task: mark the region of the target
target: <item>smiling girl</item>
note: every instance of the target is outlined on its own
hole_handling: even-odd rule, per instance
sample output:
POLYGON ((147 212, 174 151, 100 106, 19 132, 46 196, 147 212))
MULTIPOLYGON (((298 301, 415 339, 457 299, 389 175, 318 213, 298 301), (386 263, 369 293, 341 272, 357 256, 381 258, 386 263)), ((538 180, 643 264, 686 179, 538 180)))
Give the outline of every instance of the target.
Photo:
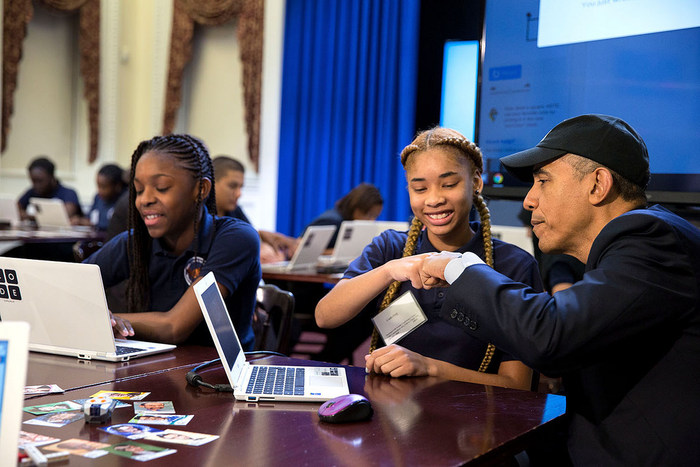
POLYGON ((413 376, 428 375, 476 383, 530 389, 532 373, 529 368, 488 344, 471 338, 437 317, 445 297, 441 289, 415 289, 410 282, 420 285, 420 277, 413 277, 410 266, 421 255, 442 251, 473 252, 503 274, 542 290, 541 281, 535 259, 520 248, 491 238, 489 212, 480 194, 482 187, 482 156, 479 148, 456 131, 444 128, 435 128, 421 133, 401 152, 401 162, 405 168, 411 208, 415 216, 408 232, 386 231, 372 241, 358 258, 351 263, 343 278, 318 304, 315 317, 321 328, 334 328, 361 314, 369 319, 406 291, 411 291, 427 317, 426 322, 395 344, 373 350, 366 358, 367 370, 394 376, 413 376), (482 223, 468 221, 473 203, 479 212, 482 223))
POLYGON ((213 271, 244 349, 251 351, 254 339, 251 323, 255 302, 255 294, 261 275, 259 259, 259 238, 256 231, 247 223, 234 219, 216 217, 215 186, 212 165, 207 149, 201 141, 188 135, 166 135, 142 142, 132 156, 130 183, 128 229, 112 239, 85 261, 100 265, 104 287, 110 287, 127 279, 127 310, 111 310, 129 312, 114 314, 115 330, 124 336, 135 335, 138 339, 170 343, 211 344, 211 339, 191 285, 208 272, 213 271))

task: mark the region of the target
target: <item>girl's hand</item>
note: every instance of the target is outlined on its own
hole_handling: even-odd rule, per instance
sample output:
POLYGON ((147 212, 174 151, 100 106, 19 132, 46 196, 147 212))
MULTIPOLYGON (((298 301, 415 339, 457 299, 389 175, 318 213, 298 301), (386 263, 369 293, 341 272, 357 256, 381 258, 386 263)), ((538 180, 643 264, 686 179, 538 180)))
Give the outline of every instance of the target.
POLYGON ((371 372, 389 375, 393 377, 408 376, 434 376, 435 370, 431 365, 430 360, 419 354, 394 344, 380 348, 370 354, 365 356, 367 373, 371 372))
POLYGON ((410 281, 412 286, 417 289, 423 288, 423 282, 421 276, 421 272, 424 259, 428 257, 431 253, 425 253, 427 254, 415 255, 393 260, 386 263, 384 266, 393 280, 397 280, 403 282, 410 281))
POLYGON ((128 320, 121 318, 115 315, 110 311, 110 317, 113 329, 115 336, 121 337, 125 337, 134 336, 134 332, 133 328, 131 324, 128 320))

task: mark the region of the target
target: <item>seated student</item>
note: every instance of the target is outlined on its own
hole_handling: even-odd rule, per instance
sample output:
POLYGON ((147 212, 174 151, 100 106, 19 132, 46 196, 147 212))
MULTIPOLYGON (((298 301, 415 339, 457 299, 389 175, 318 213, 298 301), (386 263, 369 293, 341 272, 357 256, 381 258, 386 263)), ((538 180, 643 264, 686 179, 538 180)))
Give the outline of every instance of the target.
POLYGON ((27 212, 27 208, 29 203, 29 199, 33 197, 50 199, 54 198, 62 200, 65 204, 68 215, 72 223, 77 224, 81 223, 83 216, 83 212, 76 191, 70 188, 63 186, 54 174, 56 165, 47 158, 42 156, 34 159, 28 167, 29 176, 33 186, 23 194, 18 200, 18 208, 21 220, 26 220, 31 219, 27 212))
POLYGON ((348 220, 376 220, 379 216, 383 208, 383 200, 380 192, 376 186, 368 183, 361 183, 355 187, 349 192, 335 203, 334 208, 327 210, 307 225, 305 229, 312 225, 335 225, 337 228, 335 233, 332 237, 328 246, 329 250, 334 247, 340 227, 343 221, 348 220))
POLYGON ((378 236, 349 267, 343 278, 319 303, 316 309, 316 321, 321 328, 336 327, 359 315, 368 319, 406 291, 412 291, 428 320, 401 340, 399 345, 394 344, 372 351, 366 358, 366 370, 393 376, 412 376, 427 375, 477 383, 527 389, 531 388, 532 372, 528 367, 485 342, 466 338, 463 332, 436 318, 444 299, 443 291, 426 291, 414 287, 414 277, 407 275, 411 265, 424 256, 442 251, 472 252, 484 258, 490 266, 507 275, 529 284, 537 290, 542 290, 537 264, 531 255, 517 247, 491 237, 489 211, 479 193, 482 187, 482 155, 478 147, 454 130, 438 127, 421 133, 401 152, 401 160, 406 172, 411 207, 415 216, 409 232, 387 231, 378 236), (473 203, 478 209, 482 222, 468 222, 473 203))
MULTIPOLYGON (((245 168, 239 161, 228 156, 220 155, 212 159, 217 186, 216 201, 217 212, 218 216, 230 216, 251 223, 238 203, 243 185, 245 168)), ((258 230, 261 240, 261 262, 266 263, 280 261, 288 259, 293 255, 299 240, 280 233, 258 230)))
POLYGON ((259 237, 251 225, 236 219, 215 216, 215 183, 212 165, 206 146, 199 140, 188 135, 168 135, 141 142, 132 157, 128 230, 119 234, 85 261, 100 266, 105 287, 114 286, 127 278, 127 311, 113 315, 115 331, 124 336, 134 335, 138 339, 172 343, 211 344, 211 339, 191 285, 208 272, 213 271, 244 349, 252 350, 254 339, 251 323, 261 271, 259 259, 259 237))
POLYGON ((128 182, 124 181, 123 171, 117 164, 104 164, 98 172, 96 182, 98 189, 88 216, 90 224, 95 226, 96 230, 106 231, 109 225, 110 220, 114 212, 115 205, 122 194, 128 193, 128 182))

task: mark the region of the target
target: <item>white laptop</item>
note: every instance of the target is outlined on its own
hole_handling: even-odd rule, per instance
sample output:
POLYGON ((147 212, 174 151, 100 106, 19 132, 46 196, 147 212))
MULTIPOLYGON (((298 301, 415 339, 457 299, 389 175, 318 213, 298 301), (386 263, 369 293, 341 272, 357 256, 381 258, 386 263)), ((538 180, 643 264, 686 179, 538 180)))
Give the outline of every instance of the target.
POLYGON ((390 229, 408 231, 409 224, 406 222, 383 221, 355 220, 353 221, 343 221, 341 225, 334 249, 331 255, 322 255, 318 261, 318 272, 343 272, 352 261, 360 255, 365 247, 378 235, 385 230, 390 229))
POLYGON ((8 196, 0 195, 0 223, 9 224, 10 227, 15 227, 19 225, 20 221, 19 214, 17 206, 17 201, 12 197, 8 196))
POLYGON ((317 261, 329 243, 336 229, 334 225, 324 225, 320 226, 309 226, 306 230, 292 258, 288 261, 268 263, 262 265, 263 272, 287 272, 303 270, 311 270, 315 271, 317 261))
POLYGON ((25 322, 1 322, 0 327, 0 465, 6 466, 17 465, 19 433, 23 414, 24 387, 26 383, 26 374, 28 355, 29 325, 25 322))
POLYGON ((62 229, 71 229, 70 220, 64 202, 59 199, 49 199, 33 197, 29 199, 28 212, 33 215, 39 228, 62 229))
POLYGON ((27 321, 31 326, 29 349, 33 351, 91 359, 111 361, 124 361, 137 357, 172 350, 174 345, 119 339, 114 338, 110 317, 100 273, 99 266, 90 264, 48 261, 0 257, 0 320, 5 321, 27 321))
POLYGON ((216 282, 214 273, 210 272, 194 285, 194 291, 211 334, 236 399, 247 401, 287 401, 320 402, 342 395, 349 394, 345 369, 341 367, 287 366, 252 365, 246 361, 245 355, 216 282))

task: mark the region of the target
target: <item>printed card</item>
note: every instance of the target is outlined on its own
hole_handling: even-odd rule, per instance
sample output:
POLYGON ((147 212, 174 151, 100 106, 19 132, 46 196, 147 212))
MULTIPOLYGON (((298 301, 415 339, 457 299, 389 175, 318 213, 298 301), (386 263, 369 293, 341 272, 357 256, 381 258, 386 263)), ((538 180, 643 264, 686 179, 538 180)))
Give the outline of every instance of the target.
POLYGON ((155 425, 186 425, 193 417, 193 415, 160 414, 156 413, 138 413, 127 423, 133 423, 155 425))
POLYGON ((46 384, 48 385, 43 385, 25 386, 24 395, 41 395, 55 393, 62 393, 65 391, 56 384, 46 384))
POLYGON ((80 410, 83 406, 72 401, 65 401, 63 402, 55 403, 24 407, 24 411, 34 415, 42 415, 52 413, 80 410))
MULTIPOLYGON (((131 407, 131 404, 118 400, 116 402, 115 409, 120 408, 131 407)), ((80 404, 81 408, 83 406, 85 402, 89 400, 90 399, 77 399, 72 402, 74 402, 80 404)))
POLYGON ((26 424, 45 426, 58 427, 62 427, 70 423, 80 420, 84 420, 84 416, 82 412, 77 412, 74 411, 70 412, 60 412, 48 414, 22 422, 26 424))
POLYGON ((410 290, 399 297, 386 308, 372 319, 378 331, 387 345, 395 343, 412 332, 428 319, 410 290))
POLYGON ((112 399, 123 400, 141 400, 148 396, 151 392, 140 392, 118 391, 106 391, 102 390, 90 396, 90 398, 103 397, 107 397, 112 399))
POLYGON ((160 432, 163 430, 144 425, 129 423, 125 423, 123 424, 118 424, 105 427, 99 427, 99 429, 110 434, 126 437, 128 439, 140 439, 146 436, 147 434, 160 432))
POLYGON ((96 458, 107 454, 107 452, 103 449, 110 446, 108 444, 90 441, 81 439, 73 438, 45 447, 46 450, 59 451, 64 451, 76 455, 89 458, 96 458))
POLYGON ((158 413, 175 414, 174 406, 172 401, 139 401, 134 403, 134 411, 137 413, 149 412, 158 413))
POLYGON ((23 431, 19 431, 19 448, 29 445, 36 446, 41 446, 46 444, 55 443, 61 440, 60 439, 44 435, 23 431))
POLYGON ((128 441, 107 447, 105 450, 110 453, 138 461, 147 461, 175 453, 176 449, 171 449, 128 441))
POLYGON ((214 435, 168 429, 158 433, 148 433, 145 438, 146 440, 157 441, 194 446, 200 446, 219 438, 219 435, 214 435))

